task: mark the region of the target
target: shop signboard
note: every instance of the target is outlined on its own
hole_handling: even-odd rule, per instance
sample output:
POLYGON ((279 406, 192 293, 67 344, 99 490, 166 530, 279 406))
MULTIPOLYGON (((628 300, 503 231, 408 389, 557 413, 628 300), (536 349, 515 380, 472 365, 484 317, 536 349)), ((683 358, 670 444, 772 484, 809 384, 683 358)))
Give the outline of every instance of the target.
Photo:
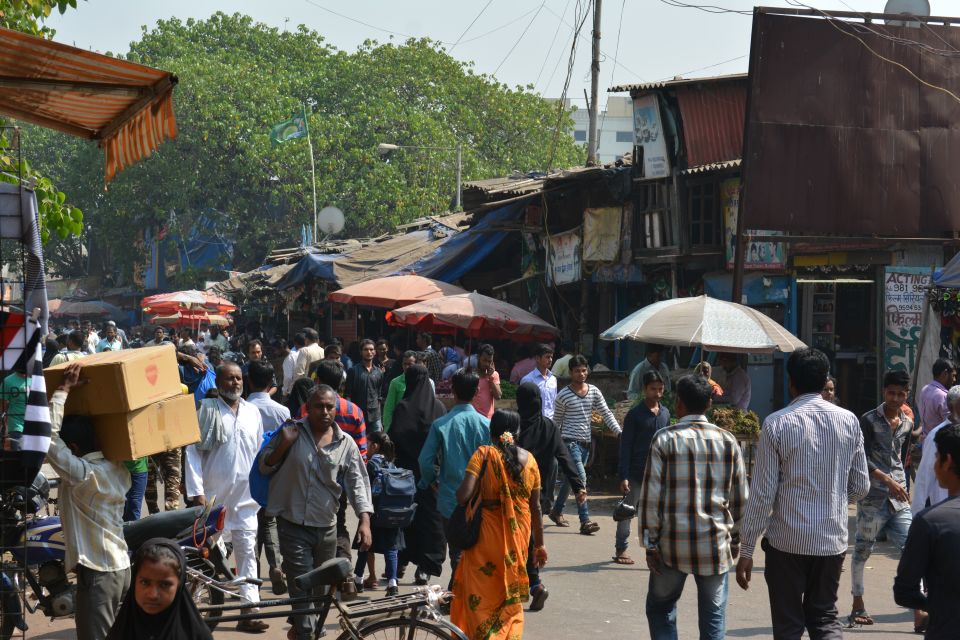
POLYGON ((549 236, 549 262, 548 276, 552 285, 561 285, 576 282, 581 279, 581 230, 578 226, 575 230, 549 236))
MULTIPOLYGON (((786 267, 786 244, 759 240, 754 236, 761 233, 767 236, 783 235, 781 232, 768 231, 764 232, 748 231, 752 238, 745 248, 744 268, 749 270, 772 269, 782 269, 786 267)), ((740 190, 740 178, 731 178, 720 183, 721 201, 724 223, 725 245, 727 268, 732 270, 735 260, 735 239, 739 212, 740 190)))
POLYGON ((887 266, 885 270, 884 281, 884 370, 900 369, 912 373, 917 355, 926 289, 930 285, 931 271, 928 267, 887 266))
POLYGON ((634 131, 634 145, 642 149, 643 165, 643 177, 647 179, 665 178, 670 176, 670 163, 656 95, 648 94, 633 99, 634 131))

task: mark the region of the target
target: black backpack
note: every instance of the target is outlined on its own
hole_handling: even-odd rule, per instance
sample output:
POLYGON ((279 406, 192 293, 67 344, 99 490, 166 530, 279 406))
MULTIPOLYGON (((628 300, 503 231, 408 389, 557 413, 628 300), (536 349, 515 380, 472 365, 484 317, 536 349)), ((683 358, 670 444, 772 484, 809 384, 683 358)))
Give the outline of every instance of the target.
POLYGON ((415 502, 416 486, 416 480, 412 471, 394 466, 391 462, 380 468, 379 474, 372 488, 375 512, 372 521, 373 526, 383 528, 405 528, 410 526, 413 522, 417 506, 415 502))

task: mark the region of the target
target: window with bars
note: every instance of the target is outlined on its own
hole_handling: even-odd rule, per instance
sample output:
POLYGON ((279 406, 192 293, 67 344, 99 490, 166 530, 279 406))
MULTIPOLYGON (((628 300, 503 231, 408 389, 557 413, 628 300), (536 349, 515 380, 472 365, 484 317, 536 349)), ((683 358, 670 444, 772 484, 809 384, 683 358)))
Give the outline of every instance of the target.
POLYGON ((689 217, 689 239, 691 245, 721 245, 722 227, 721 210, 718 186, 716 182, 706 182, 698 184, 692 184, 687 186, 687 209, 689 217))
POLYGON ((657 249, 675 245, 670 217, 671 210, 668 184, 661 182, 650 182, 648 183, 635 183, 634 220, 634 227, 633 231, 634 245, 642 249, 657 249))

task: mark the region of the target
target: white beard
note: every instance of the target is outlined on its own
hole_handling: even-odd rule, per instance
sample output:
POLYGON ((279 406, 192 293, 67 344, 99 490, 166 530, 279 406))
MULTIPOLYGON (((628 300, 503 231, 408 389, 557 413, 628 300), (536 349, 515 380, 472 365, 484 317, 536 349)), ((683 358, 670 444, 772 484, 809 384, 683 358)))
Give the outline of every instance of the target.
POLYGON ((227 391, 223 390, 219 390, 219 396, 231 402, 235 402, 240 398, 241 394, 237 392, 227 391))

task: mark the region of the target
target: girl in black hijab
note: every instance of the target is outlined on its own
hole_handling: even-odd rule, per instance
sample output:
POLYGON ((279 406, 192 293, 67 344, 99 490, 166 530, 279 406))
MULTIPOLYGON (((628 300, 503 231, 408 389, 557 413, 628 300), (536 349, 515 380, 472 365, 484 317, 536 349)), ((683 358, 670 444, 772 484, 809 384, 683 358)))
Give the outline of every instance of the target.
MULTIPOLYGON (((540 389, 534 382, 524 382, 517 388, 516 399, 521 420, 520 431, 515 443, 533 455, 540 470, 542 480, 541 505, 544 514, 551 513, 558 461, 561 470, 569 482, 579 501, 586 498, 586 491, 567 448, 561 440, 560 432, 551 419, 542 415, 542 398, 540 389)), ((539 570, 535 562, 534 543, 532 535, 528 555, 527 570, 530 581, 531 611, 541 611, 548 594, 540 579, 539 570)), ((561 520, 558 526, 569 526, 565 520, 561 520)))
MULTIPOLYGON (((446 409, 436 397, 426 366, 417 364, 408 368, 405 373, 406 388, 403 399, 397 404, 390 429, 390 437, 394 441, 396 466, 413 471, 418 483, 420 478, 419 457, 433 421, 446 414, 446 409)), ((415 580, 417 584, 426 584, 430 575, 441 576, 446 553, 446 543, 441 515, 437 509, 436 496, 431 489, 417 491, 416 498, 417 507, 413 524, 403 532, 406 548, 400 552, 399 560, 401 568, 397 575, 402 575, 404 567, 411 562, 417 566, 415 580)))
POLYGON ((107 636, 107 640, 212 640, 212 635, 199 613, 186 588, 186 558, 178 545, 169 539, 153 538, 143 544, 137 552, 134 561, 131 587, 107 636))
POLYGON ((311 394, 316 382, 308 378, 300 378, 294 382, 289 396, 286 401, 285 405, 290 411, 291 418, 295 420, 303 416, 302 408, 311 394))

